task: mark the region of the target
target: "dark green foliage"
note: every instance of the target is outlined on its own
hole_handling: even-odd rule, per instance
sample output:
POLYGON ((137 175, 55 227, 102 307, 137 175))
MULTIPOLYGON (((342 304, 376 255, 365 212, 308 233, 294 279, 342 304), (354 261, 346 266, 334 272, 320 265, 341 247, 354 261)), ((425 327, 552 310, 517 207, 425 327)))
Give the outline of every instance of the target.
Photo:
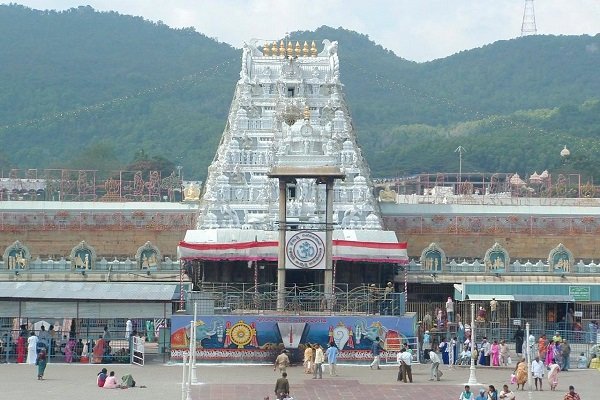
MULTIPOLYGON (((194 28, 178 29, 113 12, 97 12, 85 6, 63 12, 37 11, 15 5, 0 7, 0 165, 24 168, 64 167, 94 169, 134 168, 132 157, 142 148, 148 159, 136 161, 160 166, 163 175, 169 175, 177 164, 183 166, 186 177, 204 177, 221 138, 240 68, 240 51, 195 32, 194 28)), ((600 178, 597 138, 600 134, 600 36, 533 36, 503 41, 423 64, 404 60, 358 33, 324 26, 312 32, 293 32, 292 41, 316 41, 320 50, 322 38, 338 41, 342 83, 360 143, 374 176, 391 176, 423 172, 458 171, 458 156, 454 151, 460 144, 468 150, 463 159, 463 171, 499 171, 526 174, 547 169, 553 172, 578 172, 600 178), (558 154, 565 144, 571 149, 571 158, 563 161, 558 154)))

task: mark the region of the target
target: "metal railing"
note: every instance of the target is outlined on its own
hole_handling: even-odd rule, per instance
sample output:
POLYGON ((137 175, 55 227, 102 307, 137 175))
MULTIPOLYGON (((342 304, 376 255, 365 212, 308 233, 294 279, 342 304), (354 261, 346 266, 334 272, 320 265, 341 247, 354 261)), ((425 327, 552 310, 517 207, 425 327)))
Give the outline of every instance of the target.
POLYGON ((352 288, 348 285, 339 285, 335 286, 332 294, 326 294, 324 285, 289 286, 285 288, 285 310, 277 310, 277 301, 278 297, 277 286, 273 284, 250 285, 244 284, 209 283, 201 285, 200 291, 205 294, 209 294, 214 303, 215 314, 258 314, 268 312, 282 312, 294 314, 319 313, 332 314, 358 314, 401 315, 405 313, 404 293, 385 292, 385 290, 364 285, 352 288))
MULTIPOLYGON (((132 319, 132 332, 127 332, 125 327, 126 319, 77 319, 75 333, 68 326, 58 328, 54 337, 44 337, 40 332, 38 320, 29 320, 25 325, 26 329, 13 329, 14 323, 19 318, 3 317, 0 321, 0 362, 17 363, 27 363, 27 339, 32 331, 39 337, 37 352, 44 349, 50 362, 55 363, 127 363, 134 362, 143 364, 143 360, 148 352, 147 347, 157 350, 157 354, 166 353, 167 349, 159 350, 161 346, 159 334, 160 329, 168 329, 169 321, 160 318, 148 320, 144 319, 132 319), (105 325, 109 326, 110 337, 104 340, 103 349, 94 351, 99 338, 103 335, 103 329, 105 325), (137 339, 135 344, 133 340, 134 334, 137 339), (134 348, 134 355, 130 350, 134 348)), ((161 347, 166 348, 164 342, 161 347)))

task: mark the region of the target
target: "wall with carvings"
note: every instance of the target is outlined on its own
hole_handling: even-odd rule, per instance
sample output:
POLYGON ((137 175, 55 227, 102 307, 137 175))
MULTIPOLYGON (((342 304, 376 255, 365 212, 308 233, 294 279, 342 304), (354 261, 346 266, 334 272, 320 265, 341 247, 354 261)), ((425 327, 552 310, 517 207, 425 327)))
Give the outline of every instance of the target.
POLYGON ((139 247, 149 241, 159 249, 163 256, 176 259, 176 251, 179 241, 183 240, 186 231, 185 227, 178 230, 163 231, 141 230, 124 230, 118 231, 97 229, 93 231, 67 230, 31 230, 20 232, 12 232, 0 231, 0 248, 3 249, 18 240, 29 248, 33 258, 39 257, 45 259, 48 255, 55 259, 69 256, 71 249, 83 240, 96 250, 98 257, 105 257, 109 259, 116 257, 133 259, 139 247))
POLYGON ((521 262, 542 260, 546 260, 550 251, 560 243, 562 243, 571 250, 576 260, 600 260, 600 237, 595 235, 532 235, 519 233, 501 234, 490 234, 480 233, 475 235, 468 234, 416 233, 407 234, 396 231, 399 239, 408 242, 408 254, 409 258, 419 259, 422 250, 434 242, 443 248, 449 260, 455 259, 458 261, 464 258, 471 259, 483 259, 485 252, 497 242, 509 252, 511 260, 520 260, 521 262))

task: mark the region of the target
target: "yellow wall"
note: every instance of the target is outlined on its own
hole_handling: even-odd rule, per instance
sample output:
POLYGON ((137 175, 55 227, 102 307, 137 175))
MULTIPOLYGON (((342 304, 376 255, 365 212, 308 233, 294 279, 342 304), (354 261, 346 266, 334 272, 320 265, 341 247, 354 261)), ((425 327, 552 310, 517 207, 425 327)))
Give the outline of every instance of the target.
POLYGON ((128 257, 133 259, 138 248, 149 241, 159 249, 163 256, 176 260, 176 251, 178 243, 185 237, 185 230, 177 231, 141 230, 124 230, 118 231, 110 230, 76 231, 71 230, 43 231, 30 230, 22 232, 6 232, 0 231, 0 252, 17 240, 29 248, 33 258, 39 257, 44 260, 50 256, 54 259, 69 256, 73 247, 77 246, 82 240, 95 249, 99 259, 105 257, 109 260, 115 257, 122 258, 128 257))

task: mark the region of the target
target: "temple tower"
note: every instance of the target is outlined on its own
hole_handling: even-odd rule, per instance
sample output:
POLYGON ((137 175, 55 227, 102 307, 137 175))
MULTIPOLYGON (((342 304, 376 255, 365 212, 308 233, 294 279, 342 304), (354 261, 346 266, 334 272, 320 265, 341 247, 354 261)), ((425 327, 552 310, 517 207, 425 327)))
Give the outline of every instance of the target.
MULTIPOLYGON (((282 41, 265 42, 259 48, 255 42, 244 44, 239 79, 237 83, 226 126, 214 160, 210 166, 200 207, 197 230, 226 228, 268 230, 277 231, 279 191, 277 180, 268 177, 269 171, 276 165, 330 166, 339 168, 345 176, 344 181, 336 181, 333 191, 333 229, 364 230, 382 230, 382 225, 377 203, 372 192, 370 173, 356 140, 356 134, 345 102, 340 75, 337 42, 323 41, 324 48, 319 52, 315 43, 282 41)), ((313 179, 297 179, 294 185, 288 187, 286 210, 288 224, 295 223, 295 229, 309 229, 316 224, 325 224, 325 188, 313 179)))

